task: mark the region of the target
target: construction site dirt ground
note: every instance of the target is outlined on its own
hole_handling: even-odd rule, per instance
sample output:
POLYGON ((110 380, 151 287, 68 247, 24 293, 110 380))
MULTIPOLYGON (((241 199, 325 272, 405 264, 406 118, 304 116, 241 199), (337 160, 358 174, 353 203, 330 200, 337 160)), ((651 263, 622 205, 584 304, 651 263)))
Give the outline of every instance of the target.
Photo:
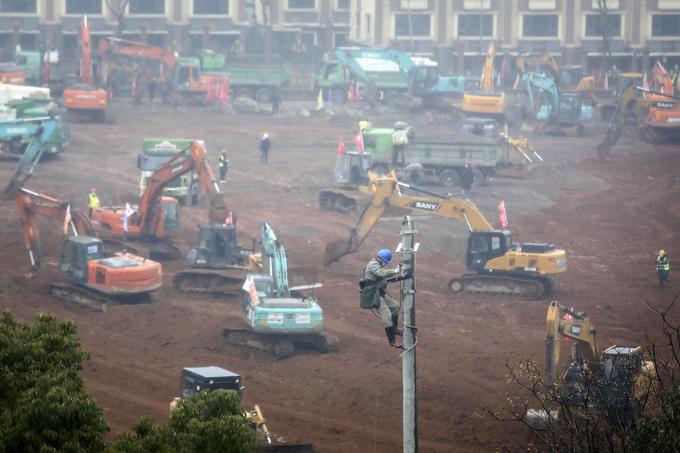
MULTIPOLYGON (((47 294, 49 282, 60 278, 56 267, 62 225, 43 222, 42 235, 48 261, 43 272, 32 277, 14 201, 0 202, 0 249, 0 306, 26 321, 45 311, 76 321, 83 347, 92 353, 83 370, 88 389, 102 407, 113 434, 128 430, 145 414, 166 421, 169 402, 177 395, 182 367, 216 365, 242 374, 245 406, 260 404, 272 432, 289 441, 312 442, 318 452, 392 452, 401 449, 402 431, 401 361, 398 351, 389 348, 378 319, 369 311, 359 309, 357 279, 362 268, 378 248, 397 246, 403 212, 391 212, 380 220, 359 251, 328 267, 322 266, 325 243, 348 235, 354 217, 317 209, 318 191, 331 188, 338 138, 343 135, 349 149, 357 115, 298 114, 287 104, 281 116, 234 114, 196 108, 175 110, 159 103, 134 107, 124 100, 112 102, 111 124, 72 124, 72 146, 62 157, 42 163, 26 186, 85 208, 88 190, 95 186, 104 205, 134 201, 138 191, 136 160, 144 137, 180 137, 204 139, 216 171, 218 152, 226 146, 231 165, 224 191, 238 219, 239 242, 246 246, 258 239, 260 222, 269 221, 287 250, 292 284, 323 282, 315 294, 325 311, 327 330, 340 338, 340 352, 323 354, 308 350, 282 361, 225 343, 222 333, 226 326, 243 327, 240 300, 179 294, 170 287, 173 273, 183 268, 182 262, 164 264, 164 285, 150 304, 112 306, 105 314, 57 302, 47 294), (258 140, 267 131, 273 143, 268 166, 259 163, 258 140)), ((550 299, 588 313, 596 324, 600 346, 641 343, 659 334, 660 320, 642 304, 643 300, 666 306, 680 289, 680 279, 672 268, 670 287, 659 288, 653 264, 658 247, 665 247, 671 257, 680 256, 680 151, 677 145, 654 146, 640 142, 634 135, 624 135, 605 163, 598 162, 594 150, 607 126, 599 124, 583 138, 527 136, 546 161, 525 180, 496 178, 490 186, 474 187, 470 197, 495 224, 498 201, 504 200, 515 241, 553 243, 567 250, 569 271, 560 275, 551 298, 539 301, 457 296, 447 290, 448 279, 463 272, 467 233, 464 223, 414 214, 419 249, 417 268, 417 375, 419 444, 421 451, 454 452, 494 451, 499 448, 517 449, 530 438, 521 424, 497 422, 484 413, 504 409, 507 394, 519 390, 507 382, 507 367, 529 357, 544 366, 545 314, 550 299)), ((453 115, 368 111, 364 114, 375 126, 387 126, 399 118, 415 124, 417 139, 448 132, 454 125, 453 115)), ((206 203, 183 208, 179 245, 186 251, 197 241, 197 224, 208 221, 206 203)), ((4 162, 0 170, 4 182, 11 176, 12 164, 4 162)))

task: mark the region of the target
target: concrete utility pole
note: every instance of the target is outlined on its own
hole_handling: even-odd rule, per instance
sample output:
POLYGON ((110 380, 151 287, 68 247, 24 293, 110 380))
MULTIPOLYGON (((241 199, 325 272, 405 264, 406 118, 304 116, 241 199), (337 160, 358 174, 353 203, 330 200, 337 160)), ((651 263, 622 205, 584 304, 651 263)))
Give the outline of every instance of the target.
POLYGON ((415 292, 415 272, 416 254, 419 244, 415 243, 415 231, 410 216, 405 216, 402 222, 401 233, 402 240, 397 250, 400 255, 401 275, 408 275, 412 277, 401 281, 401 297, 403 309, 403 320, 404 326, 403 339, 402 368, 403 390, 403 453, 414 453, 418 452, 417 427, 416 389, 416 345, 415 292))

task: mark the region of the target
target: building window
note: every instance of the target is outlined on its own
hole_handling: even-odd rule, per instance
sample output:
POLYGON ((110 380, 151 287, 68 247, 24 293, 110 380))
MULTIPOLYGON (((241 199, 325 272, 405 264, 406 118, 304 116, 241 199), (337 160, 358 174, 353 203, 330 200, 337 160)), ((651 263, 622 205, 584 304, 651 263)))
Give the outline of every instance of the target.
POLYGON ((95 14, 99 15, 102 14, 102 0, 66 0, 65 10, 66 14, 95 14))
POLYGON ((464 0, 463 5, 463 9, 468 10, 479 10, 483 9, 487 10, 490 9, 490 0, 464 0))
MULTIPOLYGON (((597 14, 598 15, 586 15, 586 22, 585 37, 602 37, 604 28, 603 27, 601 15, 597 14)), ((608 36, 613 37, 621 37, 621 14, 608 14, 607 16, 608 36)))
POLYGON ((426 14, 397 14, 395 17, 395 37, 431 37, 431 16, 426 14), (409 17, 410 19, 411 27, 409 27, 409 17))
POLYGON ((544 14, 540 15, 523 15, 523 26, 522 37, 558 37, 558 15, 547 15, 544 14))
POLYGON ((193 14, 198 15, 229 15, 229 0, 193 0, 193 14))
POLYGON ((129 7, 129 14, 155 14, 160 15, 165 14, 165 0, 130 0, 129 7))
POLYGON ((371 16, 370 14, 366 14, 365 16, 366 20, 366 34, 370 35, 371 33, 371 16))
POLYGON ((315 9, 315 0, 288 0, 288 9, 315 9))
POLYGON ((350 0, 337 0, 337 9, 340 10, 349 10, 350 8, 350 0))
POLYGON ((5 13, 37 13, 37 0, 0 0, 0 12, 5 13))
POLYGON ((675 37, 680 36, 680 14, 666 14, 662 15, 652 15, 652 37, 675 37))
POLYGON ((458 36, 463 37, 493 36, 493 14, 460 14, 458 17, 458 36))

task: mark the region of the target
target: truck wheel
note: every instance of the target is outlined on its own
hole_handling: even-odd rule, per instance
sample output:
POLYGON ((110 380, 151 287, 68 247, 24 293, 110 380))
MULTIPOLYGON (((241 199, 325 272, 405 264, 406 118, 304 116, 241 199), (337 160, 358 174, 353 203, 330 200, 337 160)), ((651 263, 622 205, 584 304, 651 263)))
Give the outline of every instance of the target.
POLYGON ((486 179, 485 175, 481 170, 477 168, 473 168, 472 170, 473 176, 473 183, 477 185, 485 185, 485 181, 486 179))
POLYGON ((235 97, 236 99, 243 98, 254 99, 254 95, 252 90, 248 88, 238 88, 235 93, 235 97))
POLYGON ((256 91, 255 98, 259 103, 268 104, 272 102, 273 94, 272 90, 269 88, 262 88, 256 91))
POLYGON ((455 170, 449 169, 444 169, 439 175, 440 180, 443 185, 448 186, 454 186, 459 184, 459 178, 458 174, 455 170))
POLYGON ((336 103, 341 104, 345 103, 347 99, 347 93, 344 89, 340 88, 333 88, 331 91, 331 100, 336 103))

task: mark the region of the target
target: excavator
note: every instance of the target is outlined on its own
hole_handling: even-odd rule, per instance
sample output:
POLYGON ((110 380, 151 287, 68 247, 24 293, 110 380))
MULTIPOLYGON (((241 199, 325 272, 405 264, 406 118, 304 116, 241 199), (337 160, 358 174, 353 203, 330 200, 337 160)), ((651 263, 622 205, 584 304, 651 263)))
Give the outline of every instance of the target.
POLYGON ((198 247, 192 249, 186 256, 186 264, 193 269, 176 272, 173 278, 173 286, 181 291, 206 293, 218 295, 225 295, 235 290, 240 294, 245 272, 260 272, 262 268, 261 254, 256 254, 254 240, 252 249, 243 248, 237 242, 235 225, 227 225, 223 223, 212 223, 210 224, 199 225, 198 240, 198 247))
MULTIPOLYGON (((33 136, 28 144, 24 149, 14 174, 6 186, 2 194, 2 199, 9 200, 14 197, 21 186, 32 176, 33 172, 39 163, 44 153, 51 154, 52 148, 49 144, 54 142, 57 136, 67 141, 70 136, 68 128, 64 129, 60 128, 60 124, 59 120, 52 118, 47 118, 37 123, 31 122, 28 128, 20 127, 23 132, 32 132, 33 136)), ((0 136, 3 136, 3 124, 0 122, 0 136)), ((4 130, 11 135, 11 126, 4 130)))
POLYGON ((103 89, 96 86, 93 78, 91 48, 91 40, 89 28, 87 21, 87 16, 84 16, 81 26, 81 53, 80 76, 80 83, 64 90, 63 97, 63 103, 68 112, 72 114, 81 114, 86 115, 97 121, 101 122, 105 121, 108 102, 108 93, 103 89))
POLYGON ((100 41, 99 48, 99 54, 102 61, 102 78, 109 80, 108 67, 116 60, 131 61, 135 62, 135 71, 133 83, 135 89, 133 93, 136 102, 141 102, 143 90, 141 89, 142 77, 149 68, 151 61, 160 63, 159 91, 165 101, 176 104, 183 103, 204 103, 215 100, 222 102, 226 102, 228 98, 228 79, 227 75, 211 74, 202 74, 199 61, 188 58, 177 58, 174 52, 151 46, 147 43, 116 38, 100 41))
MULTIPOLYGON (((172 243, 179 227, 179 203, 175 198, 162 196, 163 188, 176 178, 191 171, 196 171, 203 193, 211 197, 211 216, 221 216, 217 213, 223 208, 220 191, 208 162, 204 146, 201 141, 193 141, 189 148, 181 150, 148 178, 146 187, 140 199, 137 207, 130 210, 123 206, 103 207, 93 209, 92 217, 95 228, 102 237, 110 240, 137 241, 148 245, 149 249, 145 255, 157 260, 178 260, 181 256, 180 251, 172 243)), ((137 250, 134 245, 124 242, 125 247, 130 250, 137 250)))
POLYGON ((506 120, 506 94, 502 91, 496 92, 494 89, 494 68, 495 48, 493 42, 488 49, 481 80, 479 90, 473 92, 465 91, 463 95, 463 100, 462 109, 465 115, 470 116, 489 116, 497 119, 506 120))
POLYGON ((596 340, 596 331, 589 317, 583 312, 577 312, 554 301, 549 303, 546 325, 546 363, 545 378, 547 386, 551 386, 561 377, 560 400, 568 404, 581 405, 594 403, 598 409, 614 422, 623 422, 638 414, 642 404, 649 395, 656 372, 653 362, 644 360, 640 346, 624 346, 614 345, 600 352, 596 340), (568 367, 562 376, 558 378, 558 370, 562 337, 573 340, 572 350, 568 367))
POLYGON ((452 293, 467 292, 489 294, 501 294, 538 299, 550 291, 552 286, 550 276, 567 271, 567 261, 565 251, 547 243, 513 243, 511 231, 495 229, 470 200, 452 198, 401 182, 391 176, 374 179, 372 199, 360 213, 351 231, 349 239, 327 244, 325 252, 325 264, 330 264, 351 253, 356 251, 388 206, 428 212, 434 215, 464 221, 470 230, 466 260, 467 267, 472 273, 451 279, 448 285, 452 293), (425 194, 430 197, 413 197, 401 194, 400 187, 425 194))
POLYGON ((127 253, 108 256, 104 253, 102 241, 98 238, 90 220, 85 213, 79 210, 71 210, 69 204, 52 197, 20 187, 16 195, 16 203, 31 264, 33 270, 41 270, 43 253, 40 240, 37 216, 43 216, 63 223, 66 236, 61 247, 59 262, 59 269, 67 282, 51 283, 50 293, 60 299, 104 311, 109 303, 136 302, 148 302, 152 291, 158 290, 162 283, 162 271, 159 263, 127 253), (69 227, 73 234, 67 235, 69 227))
POLYGON ((649 88, 639 86, 631 82, 620 94, 616 104, 616 108, 611 115, 604 140, 597 145, 597 153, 600 160, 604 161, 611 149, 615 146, 626 127, 639 128, 641 138, 649 143, 656 144, 661 142, 668 138, 677 139, 680 134, 680 98, 673 95, 672 82, 670 78, 663 68, 658 63, 652 76, 652 82, 649 88))
POLYGON ((303 290, 317 288, 322 284, 315 284, 289 287, 288 270, 286 253, 269 224, 265 222, 261 227, 263 269, 264 273, 247 275, 242 287, 244 300, 243 313, 248 329, 228 328, 223 331, 228 342, 241 346, 250 347, 283 358, 294 355, 296 344, 307 344, 324 353, 337 351, 339 341, 337 337, 324 332, 324 313, 314 297, 301 295, 303 290))

